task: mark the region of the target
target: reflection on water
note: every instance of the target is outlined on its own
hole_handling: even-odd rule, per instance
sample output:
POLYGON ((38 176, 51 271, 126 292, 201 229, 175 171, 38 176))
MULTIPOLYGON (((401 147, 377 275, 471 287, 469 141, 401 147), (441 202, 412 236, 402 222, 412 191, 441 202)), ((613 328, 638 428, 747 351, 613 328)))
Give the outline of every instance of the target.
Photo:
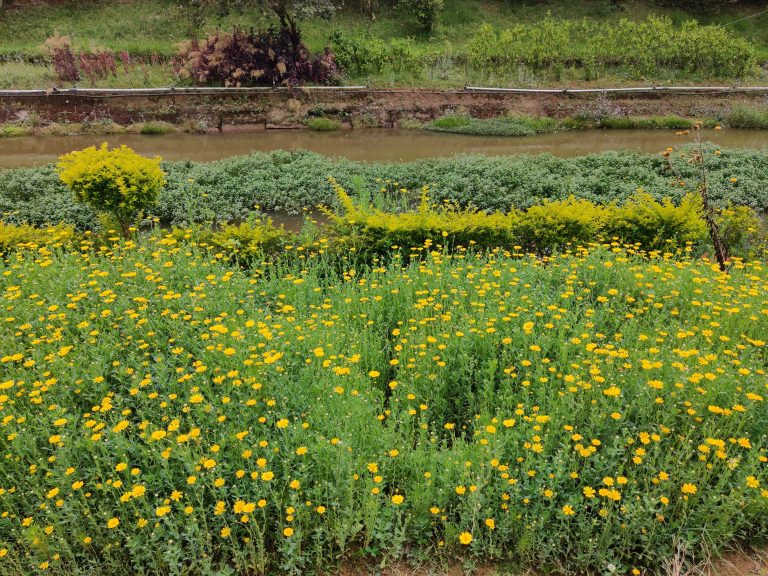
MULTIPOLYGON (((266 131, 197 135, 193 134, 172 134, 160 136, 130 135, 90 136, 57 136, 0 138, 0 168, 43 165, 53 161, 63 153, 108 141, 112 145, 125 144, 146 155, 159 155, 170 160, 211 161, 255 151, 262 151, 306 149, 330 156, 341 156, 353 160, 376 161, 407 161, 423 158, 464 154, 504 155, 546 153, 562 157, 576 156, 616 149, 656 153, 671 145, 677 145, 691 140, 693 136, 676 136, 673 130, 598 130, 567 132, 525 137, 492 137, 453 135, 394 129, 357 129, 327 133, 320 133, 302 130, 266 131)), ((720 132, 705 129, 702 136, 725 147, 760 148, 768 146, 768 131, 733 129, 725 129, 720 132)))

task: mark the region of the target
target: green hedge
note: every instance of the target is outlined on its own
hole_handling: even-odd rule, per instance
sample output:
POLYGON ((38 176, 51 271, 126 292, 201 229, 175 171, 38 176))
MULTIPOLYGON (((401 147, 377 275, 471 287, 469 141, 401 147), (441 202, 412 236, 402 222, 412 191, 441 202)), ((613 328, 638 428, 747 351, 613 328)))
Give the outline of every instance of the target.
MULTIPOLYGON (((568 159, 555 158, 549 155, 502 157, 466 156, 422 160, 408 163, 366 163, 330 158, 304 151, 291 152, 279 151, 232 158, 214 163, 164 162, 167 181, 152 215, 168 226, 210 221, 221 222, 239 221, 248 216, 257 204, 263 211, 280 211, 296 214, 320 204, 335 206, 337 199, 326 179, 331 175, 345 188, 385 189, 385 194, 401 198, 403 188, 416 191, 428 183, 433 201, 448 200, 486 210, 524 209, 547 200, 562 200, 572 196, 598 203, 623 202, 641 188, 656 199, 670 197, 676 202, 694 188, 696 168, 681 158, 675 161, 687 185, 681 186, 669 171, 666 160, 660 156, 630 152, 611 152, 568 159)), ((0 214, 5 222, 40 225, 63 222, 81 229, 96 226, 96 217, 90 209, 74 202, 71 195, 59 181, 52 167, 0 170, 0 214)), ((719 156, 707 155, 711 199, 720 207, 730 204, 748 206, 761 212, 768 212, 768 150, 723 150, 719 156)))

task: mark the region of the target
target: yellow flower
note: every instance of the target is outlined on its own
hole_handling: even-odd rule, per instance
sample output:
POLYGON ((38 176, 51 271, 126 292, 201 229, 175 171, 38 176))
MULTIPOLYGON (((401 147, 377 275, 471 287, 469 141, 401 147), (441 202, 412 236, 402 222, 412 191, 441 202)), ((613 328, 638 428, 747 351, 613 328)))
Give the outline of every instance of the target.
POLYGON ((231 533, 231 529, 226 526, 221 529, 221 530, 220 534, 222 538, 227 538, 229 537, 231 533))
POLYGON ((688 483, 684 483, 681 489, 682 493, 688 495, 692 495, 697 493, 697 488, 695 484, 688 483))
POLYGON ((294 533, 294 532, 293 528, 289 527, 285 527, 283 531, 283 535, 286 537, 291 537, 294 533))
POLYGON ((472 542, 473 538, 472 534, 468 532, 462 532, 459 536, 459 540, 462 545, 468 545, 472 542))
POLYGON ((486 518, 484 522, 487 527, 491 530, 495 530, 495 520, 492 518, 486 518))
POLYGON ((564 505, 562 509, 563 514, 567 516, 571 516, 575 514, 575 512, 572 506, 570 505, 564 505))
POLYGON ((117 527, 120 523, 119 519, 114 517, 108 520, 107 525, 108 529, 113 529, 117 527))
POLYGON ((399 505, 403 503, 404 499, 405 498, 401 495, 397 494, 392 496, 391 500, 394 505, 399 505))

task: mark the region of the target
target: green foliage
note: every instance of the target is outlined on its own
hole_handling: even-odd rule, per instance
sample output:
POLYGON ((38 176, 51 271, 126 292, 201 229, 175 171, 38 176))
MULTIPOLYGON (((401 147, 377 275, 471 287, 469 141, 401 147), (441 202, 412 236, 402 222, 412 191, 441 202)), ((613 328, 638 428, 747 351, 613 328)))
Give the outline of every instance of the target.
POLYGON ((30 129, 26 126, 15 124, 6 124, 4 125, 0 125, 0 137, 11 137, 26 136, 30 134, 30 129))
POLYGON ((77 201, 86 203, 98 211, 107 212, 115 218, 121 227, 123 234, 127 236, 129 227, 140 211, 148 209, 155 204, 160 190, 165 184, 165 175, 160 166, 160 158, 148 159, 137 154, 126 146, 110 150, 105 142, 99 149, 94 146, 62 156, 57 165, 59 177, 66 186, 74 192, 77 201))
MULTIPOLYGON (((562 201, 548 201, 523 211, 514 210, 503 213, 490 213, 463 209, 451 204, 435 206, 430 203, 425 187, 417 211, 388 212, 359 205, 339 184, 332 182, 343 211, 339 216, 329 212, 332 225, 330 232, 343 245, 352 245, 359 254, 387 254, 394 245, 405 249, 427 245, 468 246, 486 249, 499 247, 543 254, 561 250, 568 246, 582 246, 601 241, 616 241, 637 246, 644 250, 671 250, 689 245, 702 247, 709 240, 699 197, 692 194, 686 195, 676 207, 668 198, 659 202, 641 191, 629 198, 623 206, 599 205, 572 197, 562 201)), ((755 235, 745 231, 744 243, 755 240, 755 235)), ((739 215, 743 220, 755 215, 747 209, 739 215)), ((733 215, 727 214, 734 226, 733 215)))
POLYGON ((386 40, 368 35, 358 34, 351 35, 340 32, 335 32, 330 39, 337 61, 346 74, 363 75, 390 70, 394 72, 400 72, 420 70, 423 63, 421 59, 422 55, 412 40, 405 38, 397 38, 386 40))
POLYGON ((601 118, 596 125, 601 128, 612 129, 691 129, 694 125, 694 120, 673 115, 662 116, 642 118, 626 117, 609 117, 601 118))
POLYGON ((335 119, 324 117, 316 117, 310 119, 307 123, 308 129, 315 131, 335 131, 341 129, 341 123, 335 119))
POLYGON ((277 252, 290 236, 285 230, 274 226, 271 219, 252 218, 247 221, 236 225, 228 225, 213 229, 209 226, 196 226, 187 229, 175 228, 169 233, 169 237, 179 241, 192 241, 202 247, 224 255, 245 263, 254 258, 277 252))
POLYGON ((473 66, 509 69, 522 65, 534 70, 574 66, 585 70, 591 78, 605 70, 620 68, 634 77, 657 73, 661 70, 675 70, 715 77, 741 77, 751 73, 757 61, 755 49, 749 42, 733 35, 723 27, 701 25, 691 20, 678 27, 669 18, 651 16, 643 21, 620 20, 609 26, 590 20, 563 20, 548 16, 535 24, 523 24, 498 32, 489 24, 484 24, 468 45, 468 57, 473 66))
POLYGON ((722 238, 731 254, 745 258, 765 258, 768 253, 768 223, 765 218, 761 217, 752 210, 744 206, 731 206, 721 210, 717 216, 718 227, 722 238))
POLYGON ((414 14, 416 19, 425 31, 429 32, 432 31, 436 24, 444 7, 444 0, 404 0, 405 3, 414 14))
MULTIPOLYGON (((611 152, 567 159, 546 155, 502 157, 468 156, 429 159, 406 163, 366 163, 330 158, 305 151, 287 152, 282 151, 231 158, 213 163, 163 162, 167 183, 158 196, 158 202, 147 215, 158 218, 163 225, 181 225, 213 221, 219 223, 236 222, 247 218, 257 204, 266 212, 278 211, 299 214, 320 204, 337 206, 337 198, 327 182, 328 175, 333 175, 345 189, 357 189, 356 181, 373 191, 383 188, 387 197, 417 201, 418 192, 425 183, 429 184, 433 200, 438 204, 446 200, 464 207, 471 206, 484 211, 506 211, 512 208, 524 209, 547 200, 563 200, 573 196, 598 204, 623 203, 641 187, 657 200, 669 197, 678 204, 686 193, 696 192, 697 168, 675 153, 672 159, 685 181, 683 186, 670 172, 666 159, 660 156, 628 152, 611 152)), ((96 227, 94 211, 74 201, 51 167, 0 170, 0 213, 6 222, 42 225, 64 221, 80 229, 96 227)), ((715 206, 744 205, 763 213, 768 212, 768 173, 763 168, 768 160, 768 150, 719 150, 706 146, 711 200, 715 206)))
POLYGON ((725 121, 728 126, 734 128, 764 129, 768 129, 768 107, 757 108, 741 105, 735 105, 727 115, 725 121))
POLYGON ((573 250, 550 258, 525 258, 506 253, 442 252, 436 241, 419 261, 404 263, 397 255, 365 267, 350 252, 330 257, 321 241, 282 259, 266 258, 246 271, 198 245, 157 234, 138 243, 116 241, 106 250, 14 254, 1 265, 0 305, 6 312, 0 326, 4 450, 0 532, 0 573, 9 574, 64 574, 204 576, 378 573, 382 565, 427 560, 428 567, 516 565, 515 574, 555 567, 564 574, 658 574, 683 558, 713 557, 768 533, 766 381, 768 270, 763 262, 737 263, 729 275, 684 254, 654 257, 622 248, 573 250), (337 566, 338 558, 352 558, 352 568, 337 566))
POLYGON ((66 245, 76 237, 74 231, 71 227, 64 225, 38 228, 27 225, 10 225, 0 221, 0 256, 6 256, 13 251, 21 249, 35 249, 45 246, 61 247, 66 245))
POLYGON ((161 135, 166 134, 175 130, 174 126, 168 123, 159 121, 153 121, 142 124, 139 130, 140 134, 147 135, 161 135))
POLYGON ((489 136, 528 136, 537 134, 554 132, 559 128, 559 122, 555 119, 539 117, 515 116, 516 115, 489 119, 479 119, 458 115, 446 115, 426 125, 425 129, 432 131, 459 134, 489 136))

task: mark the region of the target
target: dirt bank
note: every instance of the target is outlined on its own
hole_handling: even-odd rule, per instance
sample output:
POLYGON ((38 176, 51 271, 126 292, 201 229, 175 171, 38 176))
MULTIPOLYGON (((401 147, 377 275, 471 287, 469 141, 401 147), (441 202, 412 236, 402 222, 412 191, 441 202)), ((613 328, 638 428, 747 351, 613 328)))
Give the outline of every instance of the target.
POLYGON ((311 116, 337 117, 345 128, 368 127, 399 127, 408 123, 428 121, 451 111, 468 113, 481 119, 512 113, 560 118, 578 116, 590 118, 674 114, 691 118, 717 118, 725 116, 736 105, 768 106, 768 90, 649 90, 629 92, 496 92, 465 90, 446 91, 401 89, 361 89, 355 90, 303 88, 299 89, 233 90, 206 91, 184 90, 120 92, 99 91, 31 92, 0 93, 0 123, 26 122, 41 126, 56 123, 78 123, 110 120, 123 125, 154 121, 163 121, 196 129, 228 130, 302 127, 311 116))

